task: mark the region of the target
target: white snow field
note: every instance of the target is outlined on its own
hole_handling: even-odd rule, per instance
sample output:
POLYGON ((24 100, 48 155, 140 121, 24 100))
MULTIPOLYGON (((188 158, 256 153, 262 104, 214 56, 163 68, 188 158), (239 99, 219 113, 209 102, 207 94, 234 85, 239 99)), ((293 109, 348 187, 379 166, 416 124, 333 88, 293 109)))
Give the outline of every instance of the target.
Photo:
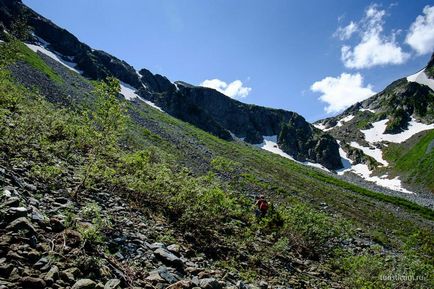
POLYGON ((272 135, 274 136, 263 136, 264 140, 264 142, 255 146, 281 156, 292 160, 299 163, 313 167, 319 168, 326 171, 330 171, 329 170, 320 164, 306 161, 307 162, 300 162, 296 160, 291 156, 280 149, 277 143, 277 135, 272 135))
POLYGON ((377 112, 375 110, 362 108, 360 109, 359 110, 359 111, 364 112, 364 111, 368 111, 373 113, 377 112))
POLYGON ((79 74, 83 74, 81 73, 83 72, 75 68, 76 67, 76 63, 68 61, 62 59, 60 54, 56 54, 42 46, 31 44, 25 43, 28 48, 35 52, 40 52, 46 55, 71 70, 79 74))
POLYGON ((420 84, 426 85, 432 89, 430 90, 434 90, 434 79, 430 79, 425 73, 425 69, 422 69, 422 70, 412 75, 407 77, 407 81, 412 82, 416 82, 420 84))
POLYGON ((277 144, 277 135, 273 135, 275 136, 263 136, 264 140, 264 142, 260 144, 256 145, 256 146, 260 148, 289 159, 294 160, 294 158, 280 149, 277 144))
POLYGON ((136 98, 140 99, 142 101, 152 107, 162 112, 164 112, 163 110, 152 102, 144 99, 135 93, 135 88, 123 82, 120 83, 121 89, 120 93, 126 98, 124 99, 130 100, 130 101, 136 98))
POLYGON ((367 155, 372 157, 373 158, 378 162, 384 165, 384 166, 388 166, 388 162, 387 161, 383 159, 382 152, 382 150, 374 147, 365 147, 353 141, 350 144, 352 147, 360 149, 367 155))
POLYGON ((340 119, 336 125, 336 126, 341 127, 344 123, 349 121, 353 119, 354 117, 354 115, 349 115, 345 117, 341 119, 340 119))
POLYGON ((323 131, 328 131, 334 128, 335 127, 326 128, 324 124, 322 123, 318 123, 320 124, 313 124, 314 126, 315 127, 323 131))
POLYGON ((388 119, 383 120, 373 123, 372 122, 373 128, 366 130, 360 130, 365 136, 365 140, 372 143, 383 141, 387 141, 395 143, 401 143, 418 133, 425 130, 434 129, 434 124, 429 125, 417 122, 413 117, 409 123, 408 129, 398 134, 384 134, 384 133, 388 119))
POLYGON ((352 165, 353 162, 347 156, 344 150, 340 147, 339 151, 344 168, 336 171, 338 175, 342 175, 348 172, 352 172, 358 175, 367 181, 369 181, 381 186, 394 190, 405 193, 410 194, 414 193, 402 187, 402 186, 398 176, 393 179, 389 179, 387 175, 383 175, 379 177, 377 176, 371 176, 372 172, 367 165, 363 164, 352 165))

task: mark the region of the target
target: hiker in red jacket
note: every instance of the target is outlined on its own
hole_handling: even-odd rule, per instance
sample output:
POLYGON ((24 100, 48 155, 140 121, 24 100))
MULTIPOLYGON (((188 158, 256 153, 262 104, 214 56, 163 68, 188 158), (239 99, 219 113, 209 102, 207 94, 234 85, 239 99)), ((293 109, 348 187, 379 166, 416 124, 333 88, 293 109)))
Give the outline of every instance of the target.
POLYGON ((268 208, 269 207, 268 203, 265 199, 264 195, 260 195, 259 197, 256 197, 256 202, 255 204, 257 208, 256 211, 256 216, 259 217, 263 217, 267 214, 268 208))

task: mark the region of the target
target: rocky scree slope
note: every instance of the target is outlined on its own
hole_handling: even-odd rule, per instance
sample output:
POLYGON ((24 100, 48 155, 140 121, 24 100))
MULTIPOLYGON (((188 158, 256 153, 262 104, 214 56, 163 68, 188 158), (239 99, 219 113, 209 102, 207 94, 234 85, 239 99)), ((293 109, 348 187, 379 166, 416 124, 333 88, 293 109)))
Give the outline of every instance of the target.
POLYGON ((66 60, 76 63, 76 68, 82 71, 83 76, 97 80, 104 79, 108 76, 114 76, 126 84, 130 85, 142 97, 155 103, 168 113, 180 119, 188 122, 223 139, 230 140, 233 135, 253 144, 263 143, 263 136, 278 136, 278 143, 283 145, 283 150, 293 156, 296 160, 317 162, 329 169, 337 169, 342 167, 336 143, 328 134, 316 129, 302 117, 293 112, 250 105, 245 104, 232 99, 212 89, 192 86, 182 82, 171 83, 167 78, 144 69, 137 71, 127 63, 103 51, 91 49, 88 45, 81 42, 73 35, 30 9, 17 0, 0 0, 0 17, 2 25, 10 30, 14 28, 15 19, 21 19, 29 25, 34 35, 24 34, 20 39, 39 44, 42 40, 49 48, 58 53, 66 60))

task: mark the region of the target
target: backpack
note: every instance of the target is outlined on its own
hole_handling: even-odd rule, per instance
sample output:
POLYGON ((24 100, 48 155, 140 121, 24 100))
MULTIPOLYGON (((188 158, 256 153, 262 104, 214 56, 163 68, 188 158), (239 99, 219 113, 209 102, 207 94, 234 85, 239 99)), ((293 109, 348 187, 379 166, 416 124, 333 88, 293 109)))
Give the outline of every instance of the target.
POLYGON ((261 211, 267 211, 269 206, 266 200, 264 200, 260 203, 259 208, 261 211))

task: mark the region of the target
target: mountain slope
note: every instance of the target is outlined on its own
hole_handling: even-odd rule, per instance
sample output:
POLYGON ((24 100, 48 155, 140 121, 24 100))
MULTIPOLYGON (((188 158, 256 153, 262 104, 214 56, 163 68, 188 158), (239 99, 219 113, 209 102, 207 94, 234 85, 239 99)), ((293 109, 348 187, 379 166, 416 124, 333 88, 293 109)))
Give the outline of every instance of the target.
POLYGON ((412 164, 416 167, 402 166, 396 167, 400 163, 397 154, 390 153, 399 146, 408 148, 409 145, 421 148, 426 147, 426 143, 432 141, 432 136, 429 132, 420 144, 410 139, 417 134, 434 129, 434 79, 429 76, 433 68, 434 54, 426 68, 411 76, 395 81, 381 92, 362 102, 352 106, 338 116, 318 121, 315 126, 329 133, 339 140, 341 146, 347 157, 351 160, 353 167, 346 170, 355 172, 365 178, 378 183, 389 184, 393 182, 397 189, 408 193, 409 191, 401 186, 399 178, 404 181, 407 188, 419 192, 433 192, 434 188, 430 182, 422 181, 426 176, 431 180, 434 176, 431 170, 423 164, 432 164, 433 160, 429 153, 412 155, 412 164), (393 175, 393 180, 389 179, 388 174, 393 175), (425 168, 418 171, 417 168, 425 168))
MULTIPOLYGON (((7 269, 0 277, 0 282, 12 288, 17 284, 55 284, 69 287, 85 278, 105 283, 112 277, 120 280, 122 288, 133 285, 145 288, 149 286, 167 286, 179 280, 201 285, 207 277, 220 281, 219 286, 230 286, 246 280, 258 284, 265 279, 271 287, 291 283, 295 288, 310 287, 319 288, 342 285, 354 288, 359 286, 352 281, 355 273, 366 283, 372 274, 397 270, 395 265, 388 269, 386 259, 375 259, 378 265, 366 274, 365 264, 361 267, 343 267, 344 261, 356 264, 371 257, 369 251, 383 245, 398 250, 400 242, 410 242, 410 236, 417 235, 416 248, 431 248, 425 242, 432 239, 432 212, 404 200, 365 190, 294 162, 237 141, 229 142, 213 136, 154 108, 139 99, 129 101, 118 99, 128 108, 131 119, 118 146, 102 134, 97 139, 87 121, 101 117, 83 118, 81 110, 97 112, 100 101, 86 103, 89 98, 60 101, 68 95, 60 94, 51 105, 13 81, 29 84, 23 76, 36 75, 42 80, 29 86, 35 91, 44 91, 43 86, 71 86, 68 76, 83 84, 76 87, 99 86, 40 53, 27 52, 32 59, 39 57, 51 71, 48 76, 26 60, 20 60, 21 51, 29 48, 14 42, 0 44, 2 55, 8 55, 8 65, 12 78, 2 73, 0 87, 3 91, 2 108, 0 168, 4 192, 1 197, 10 208, 2 206, 0 212, 7 215, 0 223, 2 235, 0 253, 8 269, 17 254, 22 259, 13 274, 7 269), (38 265, 29 271, 35 260, 26 257, 29 251, 17 252, 10 242, 26 246, 28 238, 11 241, 16 231, 25 221, 17 218, 24 215, 31 220, 31 226, 22 227, 29 236, 35 231, 41 244, 64 235, 66 247, 61 242, 51 247, 65 257, 53 261, 63 276, 72 271, 76 272, 72 277, 48 277, 38 265), (274 205, 273 214, 259 223, 253 219, 249 197, 260 190, 274 205), (165 250, 174 242, 181 244, 183 249, 175 254, 182 257, 183 263, 198 269, 182 272, 179 268, 181 261, 166 261, 158 252, 165 251, 165 256, 177 260, 165 250), (89 163, 88 151, 100 142, 103 146, 77 198, 71 195, 80 185, 89 163), (16 212, 17 197, 27 211, 38 212, 36 216, 16 212), (50 78, 51 73, 64 77, 61 84, 50 78), (100 220, 110 220, 110 226, 103 230, 100 220), (347 253, 335 255, 330 248, 339 248, 347 253), (346 233, 354 237, 348 243, 346 233), (354 247, 361 255, 351 253, 354 247), (227 274, 233 277, 229 280, 223 277, 227 274), (334 270, 342 270, 337 276, 334 270), (106 272, 100 276, 94 272, 106 272)), ((427 272, 402 257, 394 257, 395 263, 423 274, 427 272)), ((43 256, 52 254, 41 245, 36 250, 43 256)), ((391 283, 376 283, 376 288, 387 288, 391 283)), ((95 98, 93 89, 86 93, 91 99, 95 98)))
POLYGON ((57 52, 63 60, 70 63, 86 77, 97 80, 105 79, 109 75, 114 76, 137 91, 140 96, 155 103, 168 113, 226 140, 232 139, 232 134, 239 138, 244 138, 248 143, 258 144, 264 141, 263 136, 278 136, 279 143, 286 139, 283 149, 297 160, 317 162, 329 169, 337 169, 342 167, 336 142, 325 133, 317 130, 302 117, 293 112, 244 104, 228 97, 210 88, 196 87, 180 82, 173 84, 165 77, 143 69, 138 72, 130 65, 102 51, 92 49, 78 40, 75 36, 34 12, 19 1, 4 0, 0 2, 0 19, 6 28, 13 30, 14 19, 22 19, 28 23, 35 35, 24 33, 21 38, 57 52), (309 142, 298 141, 290 143, 287 138, 298 138, 303 137, 295 131, 290 135, 282 135, 281 131, 284 126, 296 126, 300 126, 303 133, 308 133, 309 142))
POLYGON ((310 168, 236 140, 226 141, 161 111, 136 95, 130 87, 109 78, 107 83, 91 80, 78 73, 71 66, 13 38, 8 35, 0 46, 0 273, 0 286, 9 288, 80 287, 100 288, 105 284, 111 288, 283 288, 392 288, 395 280, 384 280, 383 276, 408 275, 415 278, 399 283, 402 288, 432 288, 433 211, 404 199, 368 190, 346 182, 322 171, 310 168), (266 195, 271 204, 270 213, 265 219, 255 219, 253 209, 253 197, 259 192, 266 195))

